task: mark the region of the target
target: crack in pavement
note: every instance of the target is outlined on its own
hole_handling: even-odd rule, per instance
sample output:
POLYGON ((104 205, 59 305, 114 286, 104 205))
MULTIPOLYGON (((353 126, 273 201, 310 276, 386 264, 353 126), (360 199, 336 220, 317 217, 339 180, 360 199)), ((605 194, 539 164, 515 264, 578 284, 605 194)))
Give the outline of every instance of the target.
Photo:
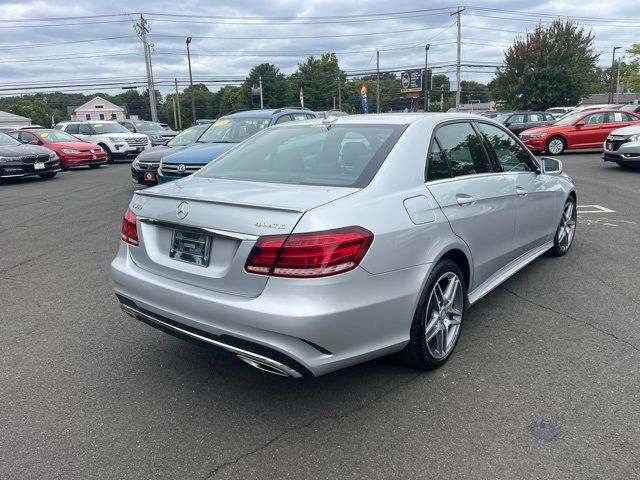
POLYGON ((210 472, 204 478, 205 480, 213 478, 222 470, 266 449, 271 445, 290 433, 303 430, 311 426, 320 421, 340 419, 368 408, 387 396, 420 378, 424 372, 420 372, 406 380, 380 394, 370 401, 337 414, 321 416, 313 418, 303 424, 291 427, 284 430, 254 449, 244 453, 233 460, 222 463, 210 472))
POLYGON ((578 323, 580 323, 590 327, 594 330, 625 344, 634 350, 640 352, 640 347, 605 330, 594 324, 557 310, 532 300, 511 290, 503 286, 501 288, 507 292, 518 298, 538 307, 562 316, 570 319, 578 323))

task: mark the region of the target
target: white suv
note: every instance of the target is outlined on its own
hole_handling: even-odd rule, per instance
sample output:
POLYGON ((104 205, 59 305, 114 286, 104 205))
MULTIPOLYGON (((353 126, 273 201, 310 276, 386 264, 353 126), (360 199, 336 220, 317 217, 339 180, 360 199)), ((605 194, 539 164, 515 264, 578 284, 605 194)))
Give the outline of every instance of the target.
POLYGON ((61 122, 54 128, 62 130, 83 140, 91 142, 100 145, 107 154, 107 163, 113 163, 115 157, 131 156, 136 155, 145 149, 151 146, 148 136, 131 132, 125 127, 114 121, 86 121, 84 122, 61 122))

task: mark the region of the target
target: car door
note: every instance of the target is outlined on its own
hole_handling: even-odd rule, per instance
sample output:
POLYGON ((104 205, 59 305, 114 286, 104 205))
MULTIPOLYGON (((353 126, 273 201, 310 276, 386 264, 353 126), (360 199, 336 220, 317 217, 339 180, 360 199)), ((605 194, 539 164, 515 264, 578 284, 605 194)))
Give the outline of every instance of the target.
POLYGON ((605 140, 608 135, 614 130, 628 126, 631 122, 631 115, 629 115, 625 112, 620 111, 616 112, 607 112, 606 119, 606 123, 605 127, 606 133, 605 140))
POLYGON ((606 112, 595 112, 587 115, 575 123, 572 130, 568 135, 569 145, 574 148, 592 148, 601 146, 607 135, 607 131, 605 130, 606 112))
POLYGON ((479 122, 478 127, 487 142, 491 154, 500 167, 504 176, 513 177, 517 204, 515 227, 512 249, 516 258, 543 244, 552 238, 555 232, 563 199, 563 190, 556 177, 537 173, 537 167, 527 150, 514 138, 506 132, 495 125, 479 122))
POLYGON ((523 113, 521 114, 513 114, 506 120, 504 125, 511 131, 518 134, 530 127, 526 124, 526 117, 523 113))
MULTIPOLYGON (((450 223, 452 231, 469 245, 474 265, 474 279, 470 289, 474 289, 514 258, 512 248, 516 210, 515 177, 502 175, 495 171, 482 141, 471 122, 449 122, 436 129, 431 144, 430 157, 444 158, 450 171, 450 177, 439 175, 435 178, 427 174, 426 185, 450 223)), ((441 167, 439 171, 447 170, 441 167)))
POLYGON ((41 143, 37 137, 33 134, 28 132, 20 132, 19 137, 19 141, 23 142, 21 143, 28 144, 37 145, 41 143))
POLYGON ((91 141, 91 139, 93 132, 88 124, 78 124, 78 133, 76 136, 82 140, 87 141, 91 141))

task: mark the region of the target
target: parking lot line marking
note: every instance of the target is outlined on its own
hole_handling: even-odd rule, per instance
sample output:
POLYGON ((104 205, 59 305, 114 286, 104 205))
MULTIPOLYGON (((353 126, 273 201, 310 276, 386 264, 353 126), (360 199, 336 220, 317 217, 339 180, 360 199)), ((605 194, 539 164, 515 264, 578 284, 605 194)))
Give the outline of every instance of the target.
POLYGON ((577 206, 578 212, 579 214, 590 213, 615 213, 615 211, 599 205, 579 205, 577 206), (592 210, 582 210, 586 208, 590 208, 592 210))

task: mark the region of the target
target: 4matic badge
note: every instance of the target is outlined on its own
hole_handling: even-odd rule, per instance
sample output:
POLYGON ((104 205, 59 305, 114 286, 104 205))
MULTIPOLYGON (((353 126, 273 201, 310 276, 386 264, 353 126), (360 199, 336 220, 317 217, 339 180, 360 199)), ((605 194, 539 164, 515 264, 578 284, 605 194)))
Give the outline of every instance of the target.
POLYGON ((257 221, 253 224, 257 227, 262 228, 269 228, 274 229, 283 230, 287 227, 283 224, 276 223, 272 223, 261 221, 257 221))

